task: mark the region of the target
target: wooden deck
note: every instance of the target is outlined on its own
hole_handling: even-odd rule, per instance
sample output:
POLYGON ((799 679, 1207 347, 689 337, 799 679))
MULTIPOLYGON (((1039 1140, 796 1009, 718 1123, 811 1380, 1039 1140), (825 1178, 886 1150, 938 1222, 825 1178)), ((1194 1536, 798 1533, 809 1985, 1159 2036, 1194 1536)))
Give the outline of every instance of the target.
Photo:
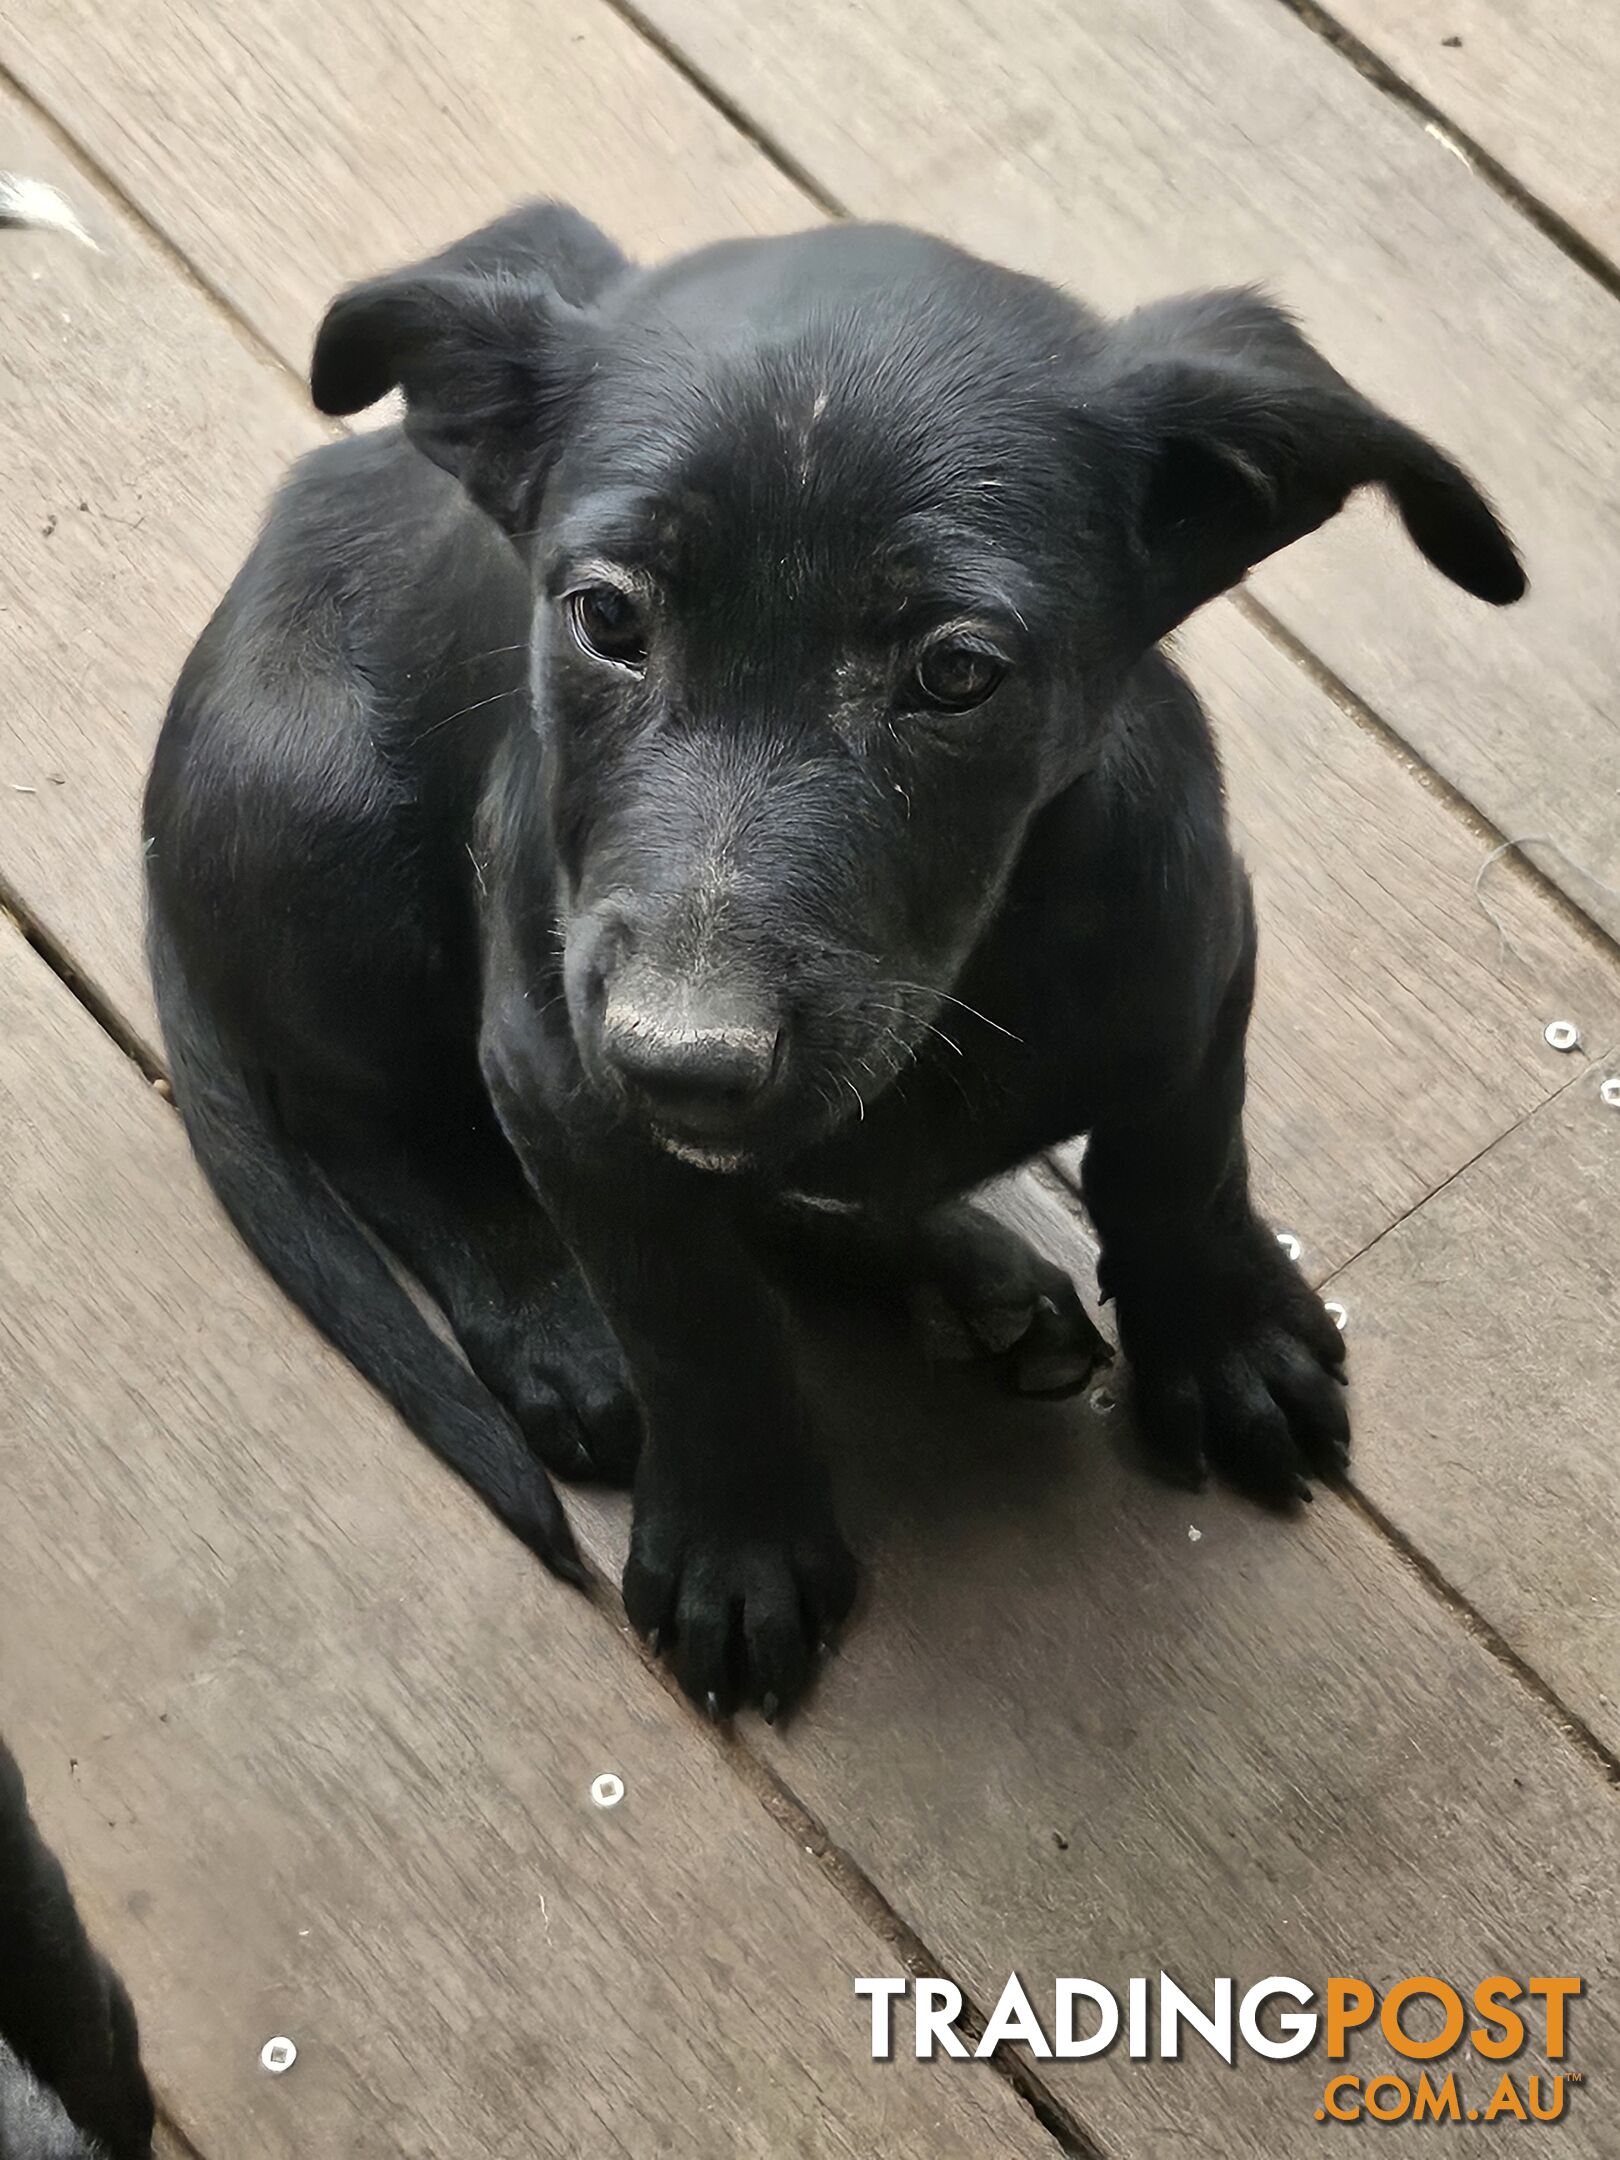
MULTIPOLYGON (((7 235, 0 287, 0 1725, 141 2013, 170 2151, 215 2160, 653 2160, 1283 2159, 1430 2141, 1430 2129, 1317 2124, 1328 2060, 1133 2059, 954 2061, 872 2063, 859 1974, 950 1975, 983 2014, 1016 1969, 1039 2004, 1057 1976, 1172 1975, 1203 2000, 1214 1978, 1579 1975, 1562 2120, 1452 2128, 1453 2143, 1599 2160, 1620 2150, 1620 1113, 1599 1095, 1620 1054, 1620 27, 1581 0, 1298 0, 351 0, 0 0, 0 162, 62 185, 102 245, 7 235), (1119 306, 1180 286, 1267 281, 1350 375, 1473 465, 1523 540, 1533 597, 1497 618, 1431 576, 1371 510, 1294 549, 1190 628, 1184 653, 1217 718, 1264 919, 1252 1134, 1265 1201, 1348 1311, 1359 1440, 1354 1487, 1290 1525, 1144 1482, 1106 1408, 1010 1409, 873 1335, 809 1337, 872 1587, 844 1652, 793 1729, 718 1735, 692 1718, 633 1647, 611 1589, 626 1532, 622 1505, 575 1502, 603 1586, 590 1602, 546 1579, 261 1281, 212 1208, 161 1093, 139 939, 136 797, 168 684, 289 458, 321 436, 297 377, 333 289, 542 191, 570 197, 640 253, 845 214, 922 222, 1119 306), (276 2032, 301 2050, 280 2079, 257 2062, 276 2032), (1583 1041, 1560 1056, 1542 1028, 1567 1015, 1583 1041), (610 1813, 588 1797, 608 1769, 627 1787, 610 1813)), ((1089 1248, 1059 1161, 1002 1198, 1082 1271, 1089 1248)), ((1447 2067, 1483 2106, 1497 2075, 1465 2048, 1447 2067)), ((1415 2072, 1370 2037, 1347 2068, 1415 2072)))

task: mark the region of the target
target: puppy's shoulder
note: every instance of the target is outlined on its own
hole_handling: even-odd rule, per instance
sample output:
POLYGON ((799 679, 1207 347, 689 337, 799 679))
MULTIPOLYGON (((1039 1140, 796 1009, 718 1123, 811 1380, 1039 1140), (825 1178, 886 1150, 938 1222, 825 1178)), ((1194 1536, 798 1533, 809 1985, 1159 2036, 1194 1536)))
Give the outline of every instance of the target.
POLYGON ((1191 683, 1168 653, 1156 648, 1139 661, 1121 688, 1105 722, 1095 768, 1086 785, 1112 846, 1156 885, 1204 882, 1223 873, 1231 853, 1220 759, 1208 717, 1191 683), (1181 875, 1166 881, 1162 869, 1172 861, 1181 875))
POLYGON ((296 463, 274 500, 259 543, 243 572, 268 589, 279 590, 300 579, 351 605, 367 595, 397 594, 429 576, 460 575, 468 579, 517 575, 516 556, 488 518, 473 505, 458 482, 415 449, 397 426, 352 435, 323 445, 296 463))

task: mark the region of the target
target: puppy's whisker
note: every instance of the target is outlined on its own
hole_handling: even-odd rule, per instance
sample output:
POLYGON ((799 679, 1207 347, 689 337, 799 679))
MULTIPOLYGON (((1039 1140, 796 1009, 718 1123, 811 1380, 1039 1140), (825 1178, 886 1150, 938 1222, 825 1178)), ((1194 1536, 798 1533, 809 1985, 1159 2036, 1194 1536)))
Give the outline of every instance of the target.
POLYGON ((527 693, 527 683, 519 683, 493 693, 448 715, 419 732, 415 738, 418 743, 448 726, 506 698, 527 693))
POLYGON ((1024 1038, 965 1001, 949 993, 940 992, 941 1000, 956 1006, 1006 1038, 1016 1043, 1024 1043, 1024 1038))
MULTIPOLYGON (((880 1005, 869 1003, 866 1009, 873 1012, 884 1012, 898 1015, 912 1025, 920 1025, 924 1031, 935 1036, 961 1058, 965 1054, 959 1044, 934 1023, 921 1019, 905 1005, 880 1005)), ((889 1034, 894 1039, 902 1042, 908 1058, 916 1058, 916 1046, 904 1043, 896 1030, 889 1030, 889 1034)))
POLYGON ((957 1007, 1010 1040, 1022 1044, 1025 1039, 956 995, 921 984, 894 982, 889 987, 904 992, 908 990, 929 996, 957 1007))
POLYGON ((526 638, 463 656, 447 664, 431 687, 435 687, 456 669, 464 669, 494 658, 517 652, 527 652, 530 641, 526 638))
POLYGON ((423 684, 420 695, 424 700, 446 684, 453 673, 465 671, 495 658, 529 649, 529 641, 525 639, 471 654, 446 662, 436 675, 423 684))

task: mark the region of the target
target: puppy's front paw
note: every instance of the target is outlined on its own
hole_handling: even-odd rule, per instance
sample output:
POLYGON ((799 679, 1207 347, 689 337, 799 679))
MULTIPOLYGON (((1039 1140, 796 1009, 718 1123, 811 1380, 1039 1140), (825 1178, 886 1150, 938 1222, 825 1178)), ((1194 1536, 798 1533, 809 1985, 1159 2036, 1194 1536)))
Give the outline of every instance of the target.
POLYGON ((856 1564, 824 1507, 798 1509, 795 1519, 777 1507, 704 1509, 658 1492, 656 1485, 639 1494, 623 1588, 626 1613, 641 1635, 667 1656, 683 1689, 696 1705, 718 1719, 746 1704, 758 1706, 771 1721, 798 1701, 812 1677, 817 1652, 848 1615, 856 1591, 856 1564))
POLYGON ((1348 1468, 1350 1429, 1344 1394, 1344 1341, 1324 1306, 1264 1225, 1253 1220, 1186 1253, 1153 1260, 1105 1261, 1105 1281, 1116 1298, 1122 1346, 1133 1370, 1139 1422, 1145 1442, 1165 1474, 1190 1485, 1201 1484, 1211 1470, 1248 1495, 1274 1507, 1310 1497, 1310 1477, 1337 1478, 1348 1468))

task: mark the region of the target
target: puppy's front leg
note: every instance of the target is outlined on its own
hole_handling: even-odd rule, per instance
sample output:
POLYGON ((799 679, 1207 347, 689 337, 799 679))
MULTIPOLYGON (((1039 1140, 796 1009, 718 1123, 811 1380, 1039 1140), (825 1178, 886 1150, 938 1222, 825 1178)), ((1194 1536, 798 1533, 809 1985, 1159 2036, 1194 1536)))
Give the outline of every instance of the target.
MULTIPOLYGON (((844 1620, 854 1595, 854 1565, 833 1518, 826 1473, 808 1432, 779 1300, 703 1178, 657 1164, 628 1181, 566 1179, 561 1208, 566 1233, 625 1350, 648 1433, 636 1480, 631 1549, 623 1584, 627 1614, 655 1648, 666 1646, 683 1689, 714 1716, 751 1701, 772 1718, 804 1690, 818 1645, 844 1620)), ((553 1172, 543 1189, 556 1206, 559 1182, 553 1172)))
POLYGON ((647 1431, 636 1479, 631 1549, 623 1584, 627 1614, 644 1637, 667 1653, 686 1694, 716 1717, 751 1702, 772 1719, 803 1693, 818 1647, 845 1618, 855 1595, 855 1566, 834 1522, 826 1470, 811 1442, 780 1301, 732 1220, 731 1199, 719 1181, 617 1143, 595 1148, 561 1127, 511 1069, 486 1061, 498 1110, 527 1171, 570 1244, 624 1351, 647 1431))
POLYGON ((1207 1054, 1191 1085, 1146 1117, 1100 1121, 1092 1131, 1083 1169, 1084 1194, 1101 1242, 1099 1282, 1116 1304, 1121 1343, 1132 1368, 1142 1435, 1169 1475, 1196 1485, 1211 1467, 1235 1486, 1274 1506, 1310 1496, 1309 1475, 1338 1476, 1348 1464, 1349 1426, 1342 1390, 1344 1343, 1323 1305, 1252 1206, 1241 1118, 1245 1090, 1244 1045, 1254 988, 1253 931, 1226 997, 1207 1054))

